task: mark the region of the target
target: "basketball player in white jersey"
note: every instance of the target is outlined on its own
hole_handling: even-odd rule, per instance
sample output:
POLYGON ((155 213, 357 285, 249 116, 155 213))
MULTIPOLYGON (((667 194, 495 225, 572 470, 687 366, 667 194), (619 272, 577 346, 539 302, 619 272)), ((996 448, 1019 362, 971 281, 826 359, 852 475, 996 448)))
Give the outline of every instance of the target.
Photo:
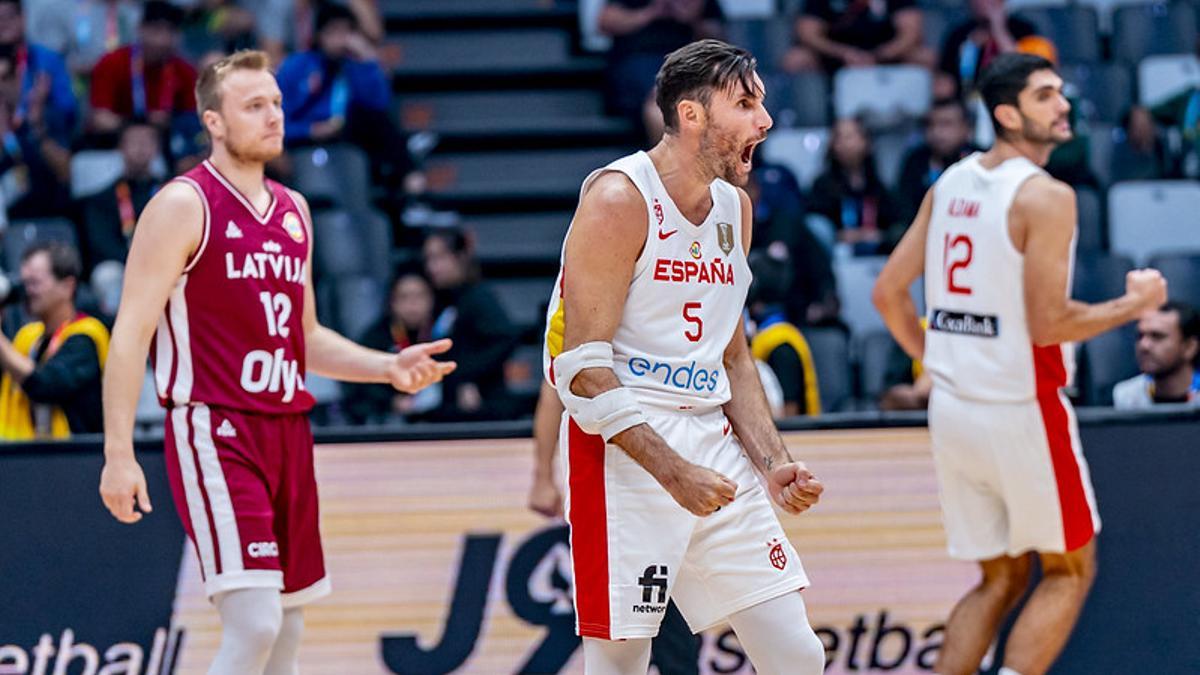
POLYGON ((927 193, 916 218, 878 278, 873 299, 891 332, 909 355, 923 361, 934 382, 929 408, 929 421, 950 556, 980 563, 983 580, 954 607, 935 671, 943 675, 975 674, 1003 619, 1028 587, 1032 554, 1039 556, 1043 576, 1020 614, 1006 644, 1002 675, 1040 675, 1048 670, 1068 639, 1095 575, 1094 537, 1100 524, 1073 412, 1061 389, 1074 373, 1071 345, 1132 320, 1166 300, 1165 282, 1156 270, 1137 270, 1128 274, 1125 295, 1095 306, 1069 299, 1077 210, 1073 189, 1042 171, 1054 147, 1072 138, 1062 80, 1047 60, 1023 53, 999 56, 981 77, 979 89, 996 129, 996 142, 988 152, 974 154, 949 168, 927 193), (907 289, 924 272, 928 331, 923 331, 907 289))
POLYGON ((764 89, 751 54, 718 41, 705 39, 669 54, 657 76, 657 100, 667 133, 656 147, 621 159, 589 175, 563 248, 563 268, 548 313, 546 367, 565 407, 560 444, 566 471, 566 514, 569 522, 578 632, 583 638, 587 675, 627 675, 646 672, 651 647, 670 596, 694 632, 729 621, 759 674, 818 675, 824 668, 824 648, 809 625, 800 592, 809 581, 770 504, 798 514, 817 502, 823 486, 802 464, 792 459, 775 427, 740 322, 750 276, 745 253, 750 248, 751 204, 744 190, 754 149, 773 123, 763 106, 764 89))

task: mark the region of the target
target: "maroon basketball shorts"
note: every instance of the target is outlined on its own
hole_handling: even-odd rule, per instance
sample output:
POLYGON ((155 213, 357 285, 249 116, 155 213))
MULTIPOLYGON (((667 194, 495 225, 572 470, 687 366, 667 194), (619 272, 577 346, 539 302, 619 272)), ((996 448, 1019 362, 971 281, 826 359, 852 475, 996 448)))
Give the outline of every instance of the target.
POLYGON ((166 467, 177 511, 197 554, 208 598, 233 590, 249 588, 273 588, 282 591, 284 608, 299 606, 330 593, 319 530, 318 497, 314 474, 312 434, 305 415, 262 415, 200 405, 174 407, 168 414, 165 436, 166 467))

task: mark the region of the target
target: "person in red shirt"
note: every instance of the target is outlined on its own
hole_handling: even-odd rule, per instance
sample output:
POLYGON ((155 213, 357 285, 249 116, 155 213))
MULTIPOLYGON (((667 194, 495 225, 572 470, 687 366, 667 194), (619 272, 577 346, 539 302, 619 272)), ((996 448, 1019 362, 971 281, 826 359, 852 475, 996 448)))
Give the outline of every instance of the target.
POLYGON ((195 118, 196 104, 194 90, 197 78, 196 70, 177 53, 183 13, 178 7, 161 0, 152 0, 145 4, 137 40, 132 44, 109 52, 99 60, 92 73, 90 102, 92 110, 89 126, 93 132, 104 134, 115 132, 130 120, 147 120, 164 131, 181 132, 180 125, 195 118))

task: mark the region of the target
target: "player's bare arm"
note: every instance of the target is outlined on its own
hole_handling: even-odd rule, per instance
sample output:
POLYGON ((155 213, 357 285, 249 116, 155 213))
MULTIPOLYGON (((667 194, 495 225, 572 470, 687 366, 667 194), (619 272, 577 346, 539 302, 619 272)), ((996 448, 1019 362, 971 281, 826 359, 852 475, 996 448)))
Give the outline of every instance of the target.
MULTIPOLYGON (((724 352, 723 359, 730 385, 730 399, 722 408, 741 444, 754 465, 767 480, 772 500, 791 514, 801 513, 816 503, 823 489, 822 485, 802 463, 793 459, 776 427, 755 365, 745 335, 736 330, 724 352)), ((743 219, 742 228, 743 250, 750 250, 752 207, 748 195, 739 188, 743 219)))
POLYGON ((910 357, 918 361, 924 357, 924 335, 917 310, 909 291, 913 282, 924 273, 925 246, 933 199, 933 188, 929 189, 924 197, 916 217, 894 250, 877 279, 873 288, 872 301, 882 317, 887 328, 910 357))
POLYGON ((136 407, 143 380, 150 342, 171 292, 191 257, 200 246, 203 233, 204 206, 195 190, 183 181, 166 184, 150 201, 138 221, 126 262, 124 285, 103 376, 103 399, 105 464, 101 475, 100 492, 105 505, 118 520, 127 523, 137 522, 151 507, 143 472, 134 455, 132 440, 136 407))
POLYGON ((532 483, 528 499, 528 505, 530 509, 542 515, 552 518, 562 515, 563 509, 562 495, 555 476, 554 465, 561 419, 564 408, 554 387, 544 380, 540 390, 533 421, 534 451, 535 463, 532 483))
POLYGON ((633 423, 605 439, 621 448, 659 482, 683 508, 698 515, 707 515, 733 499, 737 486, 725 476, 682 459, 646 422, 631 393, 623 388, 611 367, 611 342, 621 321, 626 297, 637 259, 644 245, 649 222, 643 199, 634 184, 621 173, 611 172, 598 177, 584 195, 564 246, 564 349, 554 363, 560 396, 576 422, 596 412, 597 430, 615 419, 633 423), (559 374, 573 359, 585 365, 565 381, 559 374), (607 365, 585 367, 590 363, 605 363, 603 348, 607 347, 607 365), (600 412, 600 406, 612 407, 600 412))
POLYGON ((1120 297, 1100 304, 1091 304, 1070 300, 1068 284, 1070 249, 1076 226, 1076 207, 1074 191, 1067 185, 1047 176, 1036 176, 1027 181, 1019 190, 1010 211, 1010 233, 1014 246, 1024 254, 1024 285, 1028 322, 1032 340, 1039 345, 1082 341, 1133 320, 1144 312, 1158 307, 1167 300, 1166 283, 1157 270, 1145 269, 1129 271, 1126 281, 1126 293, 1120 297))
MULTIPOLYGON (((436 361, 432 357, 450 350, 451 341, 447 339, 413 345, 396 354, 369 349, 358 344, 321 325, 317 319, 312 277, 313 250, 310 242, 306 267, 305 303, 303 317, 306 349, 307 369, 311 372, 342 381, 390 384, 398 390, 411 394, 441 379, 455 369, 456 364, 452 362, 436 361)), ((306 223, 311 223, 311 212, 305 199, 298 192, 290 191, 291 196, 305 212, 306 223)), ((313 241, 310 231, 309 242, 313 241)))

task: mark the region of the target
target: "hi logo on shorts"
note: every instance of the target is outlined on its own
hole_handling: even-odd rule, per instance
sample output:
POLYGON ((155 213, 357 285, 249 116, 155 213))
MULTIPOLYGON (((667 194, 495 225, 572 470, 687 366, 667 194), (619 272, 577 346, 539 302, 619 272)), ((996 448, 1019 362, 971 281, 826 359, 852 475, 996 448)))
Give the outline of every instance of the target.
POLYGON ((253 542, 247 545, 247 553, 251 558, 279 557, 278 543, 274 541, 268 541, 266 542, 253 542))
POLYGON ((650 565, 644 570, 643 574, 638 580, 638 584, 642 586, 642 604, 634 605, 631 609, 636 613, 664 613, 667 599, 668 575, 668 567, 664 565, 650 565))
POLYGON ((788 559, 780 541, 776 538, 771 540, 767 545, 769 548, 769 560, 772 566, 779 570, 783 570, 786 567, 788 559))

